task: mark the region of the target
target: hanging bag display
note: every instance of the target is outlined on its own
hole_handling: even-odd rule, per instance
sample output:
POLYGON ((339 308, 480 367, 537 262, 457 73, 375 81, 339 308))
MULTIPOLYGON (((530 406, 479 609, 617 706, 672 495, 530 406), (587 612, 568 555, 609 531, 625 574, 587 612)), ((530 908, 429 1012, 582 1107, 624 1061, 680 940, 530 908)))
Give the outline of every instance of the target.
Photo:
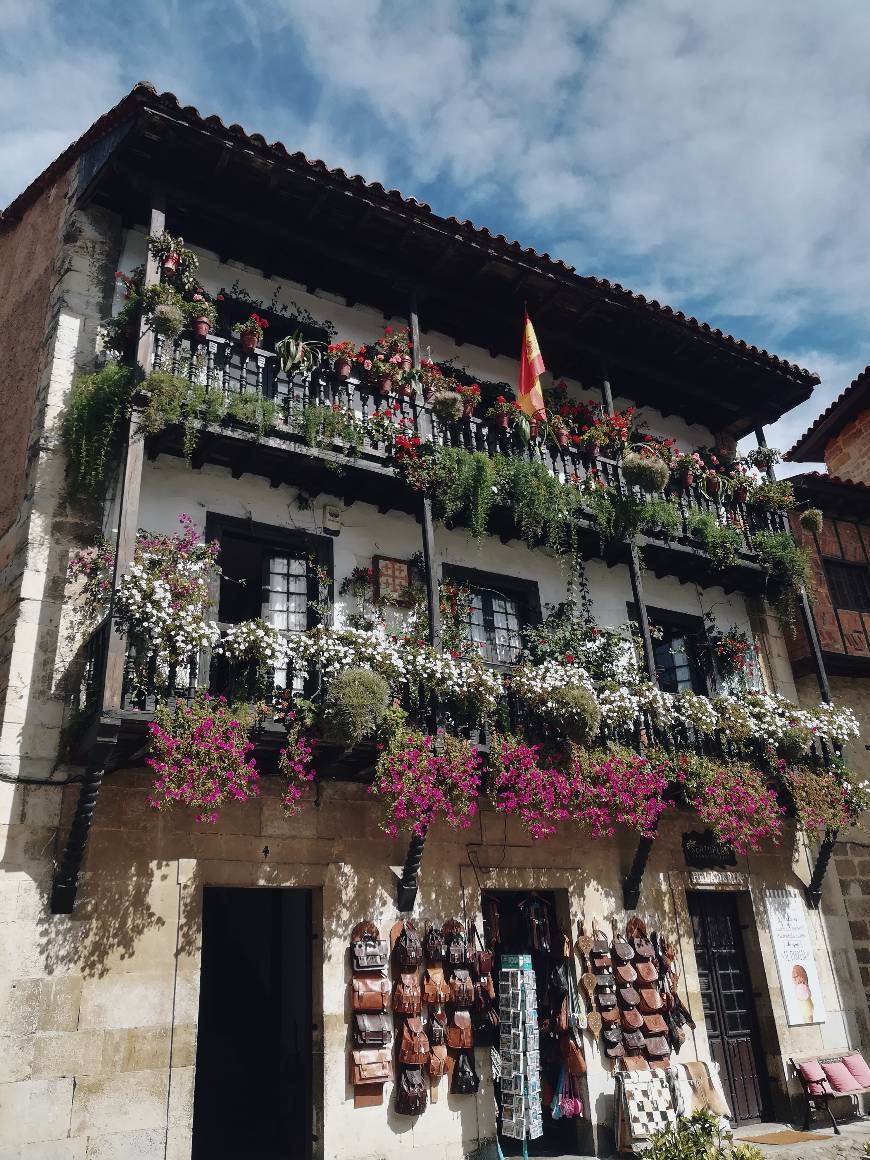
POLYGON ((401 972, 415 971, 421 964, 423 956, 421 941, 413 922, 407 920, 402 923, 402 927, 394 943, 394 952, 396 965, 401 972))
POLYGON ((468 1011, 458 1010, 453 1013, 451 1021, 447 1027, 447 1045, 454 1050, 469 1049, 474 1045, 471 1015, 468 1011))
POLYGON ((634 958, 634 950, 628 941, 621 937, 618 931, 615 919, 612 925, 613 932, 612 955, 614 963, 631 963, 634 958))
POLYGON ((626 1009, 621 1012, 621 1024, 625 1030, 636 1030, 642 1028, 644 1024, 644 1016, 635 1008, 626 1009))
POLYGON ((419 980, 416 973, 411 972, 401 974, 395 985, 393 996, 393 1010, 398 1014, 409 1016, 418 1016, 421 1012, 422 999, 419 980))
POLYGON ((440 1005, 449 1001, 450 995, 450 987, 444 976, 444 971, 442 967, 437 967, 433 965, 428 968, 424 976, 423 985, 423 998, 428 1005, 440 1005))
POLYGON ((351 936, 351 954, 353 971, 367 971, 384 969, 387 965, 389 957, 389 949, 386 941, 380 939, 378 928, 370 920, 357 925, 353 930, 351 936))
POLYGON ((578 1041, 576 1032, 570 1030, 568 1033, 560 1037, 560 1050, 562 1058, 569 1073, 580 1076, 586 1074, 586 1063, 582 1045, 578 1041))
POLYGON ((428 1063, 428 1070, 430 1079, 435 1080, 439 1079, 447 1072, 448 1054, 446 1045, 436 1045, 431 1047, 428 1063))
POLYGON ((389 1018, 384 1010, 377 1012, 359 1012, 354 1014, 354 1040, 357 1046, 364 1048, 377 1048, 390 1046, 392 1038, 392 1030, 389 1018))
POLYGON ((639 1007, 642 1013, 647 1014, 652 1014, 660 1012, 664 1005, 662 994, 656 987, 650 986, 640 988, 639 995, 639 1007))
POLYGON ((472 1055, 468 1052, 464 1051, 459 1054, 454 1065, 451 1090, 453 1094, 460 1095, 475 1094, 479 1090, 480 1080, 475 1070, 472 1055))
POLYGON ((449 981, 450 993, 450 1002, 457 1007, 470 1008, 474 1001, 474 986, 468 968, 455 968, 452 973, 449 981))
POLYGON ((354 1012, 371 1012, 386 1011, 389 993, 389 982, 385 977, 360 975, 352 978, 352 1003, 354 1012))
POLYGON ((351 1082, 355 1087, 359 1086, 380 1085, 392 1078, 392 1066, 390 1052, 386 1050, 354 1050, 351 1055, 351 1082))
POLYGON ((652 961, 639 960, 635 965, 638 978, 644 983, 657 983, 659 980, 659 973, 657 965, 652 961))
POLYGON ((477 979, 481 979, 491 974, 494 962, 493 952, 486 948, 475 923, 469 923, 469 959, 472 971, 477 979))
POLYGON ((421 1021, 419 1017, 409 1017, 404 1022, 399 1047, 399 1062, 405 1065, 423 1065, 427 1063, 430 1050, 430 1046, 421 1021))
POLYGON ((401 1068, 396 1087, 396 1096, 395 1107, 398 1114, 413 1116, 421 1114, 427 1106, 427 1096, 422 1067, 411 1066, 401 1068))
POLYGON ((446 1046, 447 1018, 443 1010, 430 1011, 430 1015, 427 1030, 427 1034, 431 1047, 440 1046, 446 1046))
POLYGON ((457 920, 449 920, 444 924, 443 931, 445 942, 445 962, 451 966, 465 966, 468 960, 468 949, 466 936, 462 926, 457 920))
POLYGON ((430 926, 425 935, 423 942, 423 950, 426 961, 430 964, 439 964, 443 962, 445 953, 445 939, 442 931, 434 926, 430 926))

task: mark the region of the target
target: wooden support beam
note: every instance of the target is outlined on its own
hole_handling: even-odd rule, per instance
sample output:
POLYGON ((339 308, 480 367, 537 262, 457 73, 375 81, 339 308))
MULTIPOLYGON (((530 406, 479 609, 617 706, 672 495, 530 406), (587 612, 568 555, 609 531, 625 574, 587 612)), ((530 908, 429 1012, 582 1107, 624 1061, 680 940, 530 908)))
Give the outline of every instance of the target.
POLYGON ((419 878, 426 838, 425 834, 421 836, 415 835, 411 838, 401 876, 399 880, 397 892, 397 907, 400 912, 411 912, 414 907, 418 890, 419 878))
MULTIPOLYGON (((126 655, 126 641, 118 632, 113 619, 115 595, 118 581, 128 570, 133 561, 137 536, 144 451, 144 441, 138 430, 138 417, 135 412, 129 419, 120 490, 118 525, 115 549, 115 562, 109 616, 112 625, 106 667, 106 674, 102 702, 106 710, 118 710, 121 706, 124 664, 126 655)), ((143 315, 140 325, 137 353, 137 374, 144 378, 151 369, 154 351, 154 333, 149 329, 143 315)), ((151 199, 150 234, 160 234, 165 228, 165 200, 162 194, 154 191, 151 199)), ((144 286, 156 285, 160 279, 159 261, 149 252, 145 267, 144 286)))
POLYGON ((623 896, 623 905, 625 910, 635 910, 638 904, 642 880, 655 839, 647 837, 640 837, 629 872, 622 882, 623 896))
POLYGON ((838 831, 834 830, 826 833, 819 849, 815 865, 810 882, 806 887, 805 894, 807 905, 810 909, 817 910, 820 905, 824 878, 827 871, 838 835, 838 831))

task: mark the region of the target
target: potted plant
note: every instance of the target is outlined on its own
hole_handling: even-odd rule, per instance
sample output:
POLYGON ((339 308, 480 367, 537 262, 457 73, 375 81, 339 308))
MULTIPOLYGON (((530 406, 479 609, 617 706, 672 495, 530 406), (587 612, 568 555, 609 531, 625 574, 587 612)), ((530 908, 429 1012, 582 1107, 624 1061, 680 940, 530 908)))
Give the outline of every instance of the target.
POLYGON ((669 477, 668 465, 660 456, 644 447, 637 451, 630 451, 625 454, 622 461, 623 474, 627 483, 647 492, 658 492, 663 490, 669 477))
POLYGON ((463 418, 469 418, 473 416, 480 399, 480 388, 478 384, 473 383, 469 385, 456 384, 456 390, 462 398, 463 402, 463 418))
POLYGON ((431 402, 432 410, 436 417, 441 423, 446 424, 457 422, 463 417, 464 409, 464 401, 462 395, 456 390, 438 390, 433 396, 431 402))
POLYGON ((491 430, 496 432, 509 430, 512 420, 516 419, 518 408, 516 401, 508 400, 502 395, 498 395, 488 410, 485 415, 491 430))
POLYGON ((215 324, 217 313, 215 305, 208 299, 202 291, 196 291, 187 306, 186 315, 196 338, 202 340, 206 338, 215 324))
POLYGON ((749 451, 746 456, 746 462, 761 471, 767 471, 781 459, 781 454, 779 450, 775 448, 767 446, 760 446, 749 451))
POLYGON ((570 437, 570 430, 565 419, 561 415, 557 414, 552 417, 550 424, 551 433, 555 441, 561 450, 568 448, 570 437))
POLYGON ((452 390, 453 386, 452 380, 448 379, 440 367, 429 358, 425 358, 420 360, 420 366, 417 373, 418 379, 422 387, 424 402, 430 403, 437 392, 448 387, 452 390))
POLYGON ((672 469, 673 474, 679 486, 684 489, 690 488, 694 485, 695 477, 703 468, 703 464, 699 456, 694 453, 680 453, 674 458, 672 469))
POLYGON ((749 503, 753 506, 765 511, 774 513, 783 512, 794 506, 794 493, 792 485, 788 480, 768 480, 763 481, 754 488, 749 498, 749 503))
POLYGON ((800 513, 799 518, 800 525, 803 529, 816 535, 820 534, 823 528, 823 514, 819 508, 808 508, 800 513))
POLYGON ((169 232, 164 230, 159 234, 149 236, 148 241, 149 252, 160 262, 163 274, 168 278, 173 277, 178 271, 181 260, 181 253, 184 248, 183 237, 174 238, 169 232))
POLYGON ((390 394, 393 387, 394 377, 397 373, 397 365, 393 363, 378 353, 369 361, 369 374, 378 394, 384 397, 390 394))
POLYGON ((715 498, 719 496, 721 489, 721 477, 718 472, 712 468, 708 468, 704 473, 701 480, 701 486, 703 491, 711 498, 715 498))
POLYGON ((333 343, 327 349, 327 353, 331 358, 334 372, 341 379, 346 379, 350 377, 353 364, 357 354, 356 345, 349 341, 343 341, 338 343, 333 343))
POLYGON ((287 336, 275 344, 275 352, 279 358, 282 371, 289 375, 296 373, 307 375, 318 366, 323 356, 324 347, 322 342, 304 340, 300 331, 287 336))
POLYGON ((149 326, 155 333, 171 340, 178 338, 188 317, 190 303, 186 302, 174 287, 167 283, 162 282, 144 288, 142 292, 142 304, 149 326))
POLYGON ((263 340, 264 332, 268 327, 268 321, 253 311, 248 318, 241 322, 234 324, 232 330, 239 338, 242 350, 248 354, 252 353, 263 340))

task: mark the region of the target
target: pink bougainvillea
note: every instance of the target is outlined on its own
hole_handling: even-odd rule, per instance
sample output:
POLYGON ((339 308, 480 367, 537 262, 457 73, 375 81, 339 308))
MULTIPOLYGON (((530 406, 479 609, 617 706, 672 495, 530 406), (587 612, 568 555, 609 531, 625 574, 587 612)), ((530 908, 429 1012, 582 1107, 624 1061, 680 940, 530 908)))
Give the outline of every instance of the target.
POLYGON ((160 811, 178 803, 197 810, 196 821, 213 823, 217 821, 220 807, 231 801, 244 802, 259 794, 258 773, 254 758, 249 756, 254 747, 248 739, 249 721, 243 721, 227 707, 225 699, 201 692, 191 704, 181 704, 172 709, 162 708, 148 727, 151 735, 152 754, 144 759, 156 774, 148 804, 160 811))
POLYGON ((302 735, 298 727, 289 727, 286 746, 279 751, 279 771, 285 780, 281 800, 283 810, 286 816, 292 816, 300 812, 301 808, 300 802, 305 786, 315 780, 316 772, 311 766, 313 755, 313 747, 310 739, 302 735))
POLYGON ((512 736, 495 738, 491 753, 492 773, 491 790, 496 808, 507 814, 517 814, 522 824, 535 839, 547 838, 555 834, 558 823, 570 819, 573 795, 571 780, 563 770, 540 765, 541 745, 526 745, 512 736))
POLYGON ((481 782, 481 761, 474 746, 459 738, 445 734, 443 751, 438 753, 433 736, 414 733, 402 737, 379 757, 370 792, 380 797, 386 811, 381 826, 389 835, 396 836, 400 828, 410 827, 415 835, 423 837, 433 823, 440 819, 457 829, 467 828, 476 814, 481 782))
POLYGON ((677 760, 677 778, 683 784, 688 802, 698 813, 702 821, 724 842, 730 845, 739 854, 760 850, 762 842, 778 843, 785 807, 780 805, 775 791, 768 788, 765 775, 745 764, 733 763, 726 768, 706 759, 698 760, 682 754, 677 760))

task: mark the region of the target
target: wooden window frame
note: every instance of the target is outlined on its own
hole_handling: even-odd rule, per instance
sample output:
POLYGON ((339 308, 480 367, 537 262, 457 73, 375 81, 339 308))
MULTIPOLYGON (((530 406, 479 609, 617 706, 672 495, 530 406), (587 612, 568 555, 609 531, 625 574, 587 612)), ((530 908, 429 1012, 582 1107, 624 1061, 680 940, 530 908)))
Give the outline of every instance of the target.
MULTIPOLYGON (((442 579, 500 595, 514 602, 527 613, 526 619, 520 622, 520 627, 527 625, 540 625, 542 621, 542 609, 538 581, 495 573, 453 564, 442 564, 442 579)), ((486 661, 494 668, 507 668, 512 662, 486 661)), ((490 625, 486 622, 487 637, 489 642, 490 625)))

